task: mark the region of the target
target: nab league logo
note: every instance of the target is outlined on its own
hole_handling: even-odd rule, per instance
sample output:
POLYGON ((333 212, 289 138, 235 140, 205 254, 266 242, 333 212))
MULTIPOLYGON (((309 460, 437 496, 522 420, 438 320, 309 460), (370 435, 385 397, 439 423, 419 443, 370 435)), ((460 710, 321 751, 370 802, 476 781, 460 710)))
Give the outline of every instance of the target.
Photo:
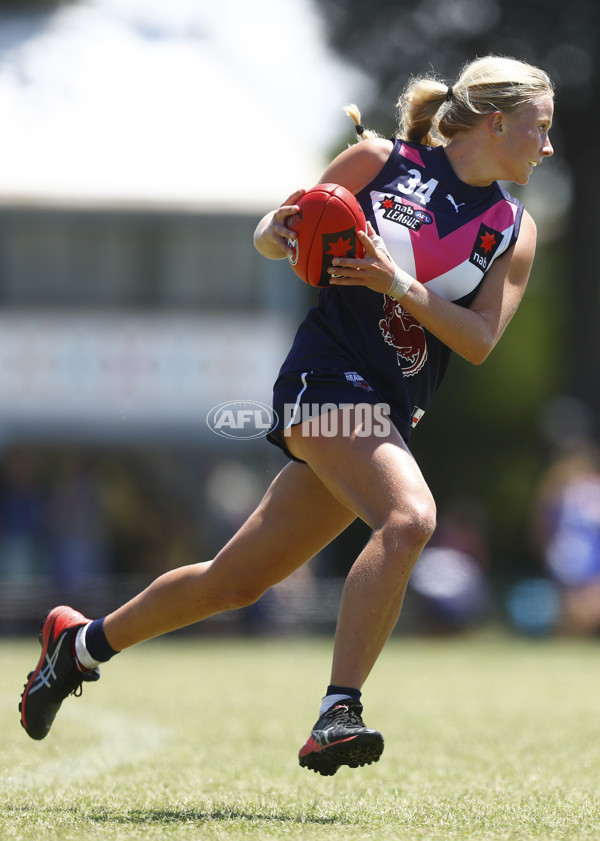
POLYGON ((423 210, 415 208, 411 205, 401 201, 392 195, 385 195, 379 206, 383 212, 382 216, 384 220, 390 221, 408 228, 417 232, 423 224, 427 225, 432 224, 432 216, 427 212, 423 210))
POLYGON ((277 414, 267 405, 256 401, 228 401, 220 404, 211 409, 207 416, 207 426, 217 435, 231 439, 253 439, 265 436, 277 420, 277 414))

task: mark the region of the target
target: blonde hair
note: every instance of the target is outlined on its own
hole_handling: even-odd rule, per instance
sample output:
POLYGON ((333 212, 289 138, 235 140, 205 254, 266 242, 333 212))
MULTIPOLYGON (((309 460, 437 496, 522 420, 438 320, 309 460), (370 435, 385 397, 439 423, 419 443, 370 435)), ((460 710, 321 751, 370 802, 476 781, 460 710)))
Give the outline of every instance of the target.
MULTIPOLYGON (((442 145, 459 131, 472 128, 484 116, 498 111, 510 113, 527 106, 536 104, 545 97, 554 95, 554 86, 548 74, 539 68, 513 58, 492 55, 476 59, 464 65, 456 81, 451 85, 432 75, 412 78, 402 93, 397 103, 399 127, 396 136, 410 141, 428 145, 442 145)), ((349 106, 345 109, 360 129, 360 113, 355 106, 349 106)), ((380 136, 373 132, 366 130, 359 134, 360 139, 380 136)))
POLYGON ((356 104, 350 104, 343 109, 351 118, 355 123, 358 139, 358 140, 381 137, 378 133, 372 130, 365 128, 362 124, 360 112, 356 104))

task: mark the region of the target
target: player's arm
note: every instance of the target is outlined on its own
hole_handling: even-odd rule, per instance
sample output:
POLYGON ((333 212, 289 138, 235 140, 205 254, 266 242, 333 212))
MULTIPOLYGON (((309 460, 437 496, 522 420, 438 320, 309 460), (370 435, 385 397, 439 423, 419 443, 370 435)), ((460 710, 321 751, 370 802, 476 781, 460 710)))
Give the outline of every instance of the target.
POLYGON ((295 204, 306 191, 302 188, 293 193, 284 201, 280 207, 267 213, 260 221, 254 233, 254 244, 257 250, 265 257, 269 259, 284 259, 293 254, 294 250, 288 243, 288 239, 293 232, 285 225, 288 218, 298 212, 300 208, 295 204))
MULTIPOLYGON (((374 178, 388 158, 393 145, 389 140, 377 139, 370 139, 359 142, 345 150, 330 163, 318 183, 335 183, 345 187, 355 194, 374 178)), ((266 214, 259 223, 254 234, 254 244, 258 251, 264 256, 270 259, 283 259, 294 253, 294 249, 288 244, 288 239, 292 233, 286 224, 289 217, 297 213, 299 209, 295 203, 306 191, 302 189, 295 192, 278 208, 266 214)))
POLYGON ((459 308, 476 317, 479 321, 471 342, 471 355, 478 354, 480 358, 473 359, 467 354, 460 354, 476 364, 483 362, 496 345, 515 313, 523 297, 529 278, 535 254, 537 233, 535 224, 531 216, 524 210, 518 239, 514 246, 494 262, 469 309, 459 308))
POLYGON ((379 138, 374 138, 361 141, 349 147, 339 154, 328 166, 320 179, 318 183, 333 183, 343 186, 355 195, 375 178, 389 158, 393 145, 390 140, 379 138))
POLYGON ((395 264, 383 246, 378 248, 375 242, 365 234, 358 234, 365 247, 365 256, 358 260, 335 258, 330 272, 339 276, 331 280, 332 284, 343 286, 361 285, 382 293, 388 292, 395 272, 406 282, 407 292, 400 298, 402 307, 452 350, 474 364, 481 364, 493 349, 513 316, 524 294, 535 253, 536 227, 530 215, 524 210, 519 236, 515 245, 493 263, 470 307, 465 308, 445 299, 410 277, 395 264))

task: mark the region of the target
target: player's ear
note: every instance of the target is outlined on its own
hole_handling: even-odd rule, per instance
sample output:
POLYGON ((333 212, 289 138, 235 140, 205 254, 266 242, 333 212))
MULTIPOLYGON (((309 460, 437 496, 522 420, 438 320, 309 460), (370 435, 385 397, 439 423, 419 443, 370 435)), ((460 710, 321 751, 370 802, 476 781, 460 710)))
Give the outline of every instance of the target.
POLYGON ((497 137, 503 136, 505 129, 505 115, 500 111, 496 111, 488 116, 488 128, 491 134, 497 137))

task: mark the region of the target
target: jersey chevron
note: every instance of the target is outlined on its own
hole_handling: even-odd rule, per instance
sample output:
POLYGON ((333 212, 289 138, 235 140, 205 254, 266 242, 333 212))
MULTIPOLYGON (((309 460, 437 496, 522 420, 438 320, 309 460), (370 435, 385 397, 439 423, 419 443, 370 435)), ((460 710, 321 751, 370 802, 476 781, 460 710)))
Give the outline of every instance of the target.
MULTIPOLYGON (((437 177, 431 177, 431 169, 426 168, 420 154, 408 146, 411 155, 398 154, 396 161, 398 166, 394 177, 380 189, 371 189, 369 193, 372 220, 395 261, 410 274, 447 300, 458 300, 476 289, 494 261, 512 244, 520 210, 519 204, 506 198, 500 190, 472 188, 466 185, 449 182, 439 166, 432 168, 437 177)), ((401 149, 407 151, 407 144, 402 144, 401 149)))

